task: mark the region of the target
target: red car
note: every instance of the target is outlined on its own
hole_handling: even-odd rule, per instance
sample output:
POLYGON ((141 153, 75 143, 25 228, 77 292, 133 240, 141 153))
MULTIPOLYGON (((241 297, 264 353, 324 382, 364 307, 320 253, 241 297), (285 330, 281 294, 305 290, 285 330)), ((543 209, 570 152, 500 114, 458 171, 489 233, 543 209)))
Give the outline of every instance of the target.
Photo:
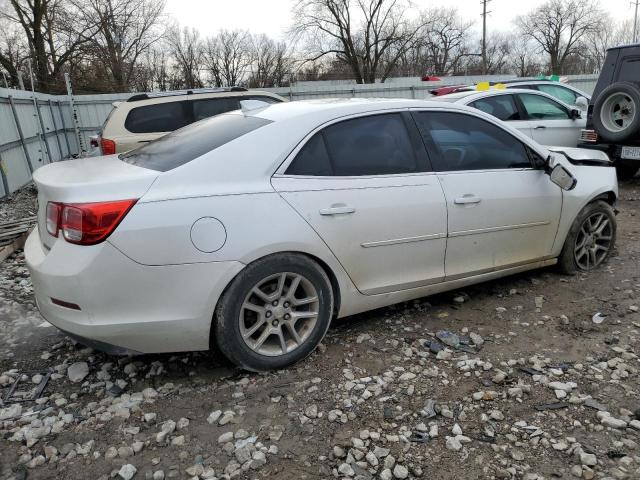
POLYGON ((440 96, 458 92, 471 91, 475 89, 471 86, 465 85, 451 85, 449 86, 444 86, 436 88, 430 91, 431 95, 440 96))

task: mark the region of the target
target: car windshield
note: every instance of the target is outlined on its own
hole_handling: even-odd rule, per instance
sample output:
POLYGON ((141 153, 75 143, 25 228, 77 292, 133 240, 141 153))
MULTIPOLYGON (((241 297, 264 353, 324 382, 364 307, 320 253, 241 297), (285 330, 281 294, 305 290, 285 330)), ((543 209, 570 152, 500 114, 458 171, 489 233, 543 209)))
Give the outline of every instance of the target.
POLYGON ((189 125, 131 151, 123 153, 118 157, 124 162, 141 167, 158 171, 165 172, 187 163, 225 144, 272 122, 262 118, 237 114, 221 114, 189 125))

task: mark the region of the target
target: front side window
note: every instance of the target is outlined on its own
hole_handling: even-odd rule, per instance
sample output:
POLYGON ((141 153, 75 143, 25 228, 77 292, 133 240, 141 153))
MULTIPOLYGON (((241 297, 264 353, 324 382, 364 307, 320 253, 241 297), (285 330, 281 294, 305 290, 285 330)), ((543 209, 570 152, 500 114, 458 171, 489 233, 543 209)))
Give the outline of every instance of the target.
POLYGON ((506 131, 483 119, 468 114, 445 112, 416 112, 413 117, 428 148, 435 148, 436 153, 429 155, 435 171, 451 171, 524 168, 531 168, 531 163, 525 146, 516 138, 506 131))
POLYGON ((562 101, 567 104, 571 105, 575 104, 576 99, 579 95, 573 91, 565 87, 559 86, 558 85, 540 84, 537 89, 548 94, 562 101))
POLYGON ((398 174, 424 171, 417 159, 404 120, 400 114, 392 113, 362 117, 333 124, 314 135, 300 151, 287 170, 285 174, 298 175, 353 176, 398 174))
POLYGON ((569 113, 565 107, 555 101, 540 95, 528 94, 519 94, 519 98, 520 98, 526 111, 528 118, 535 120, 547 120, 570 119, 569 113))
POLYGON ((136 133, 144 133, 167 132, 176 130, 192 122, 188 102, 184 101, 178 101, 176 102, 168 102, 149 105, 134 108, 129 112, 125 121, 125 127, 129 132, 136 133))
POLYGON ((497 96, 487 97, 475 101, 470 104, 471 106, 505 121, 521 120, 520 116, 512 95, 499 95, 497 96))

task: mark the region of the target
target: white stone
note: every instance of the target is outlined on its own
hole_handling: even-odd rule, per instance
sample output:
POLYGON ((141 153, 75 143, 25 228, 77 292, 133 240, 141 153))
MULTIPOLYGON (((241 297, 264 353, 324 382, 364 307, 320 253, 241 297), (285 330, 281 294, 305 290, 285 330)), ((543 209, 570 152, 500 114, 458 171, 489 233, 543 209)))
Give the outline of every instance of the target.
POLYGON ((67 371, 67 375, 70 381, 76 383, 81 381, 87 376, 89 372, 89 368, 87 362, 76 362, 68 367, 67 371))
POLYGON ((124 464, 118 472, 118 475, 124 480, 131 480, 135 475, 137 471, 136 467, 131 464, 124 464))

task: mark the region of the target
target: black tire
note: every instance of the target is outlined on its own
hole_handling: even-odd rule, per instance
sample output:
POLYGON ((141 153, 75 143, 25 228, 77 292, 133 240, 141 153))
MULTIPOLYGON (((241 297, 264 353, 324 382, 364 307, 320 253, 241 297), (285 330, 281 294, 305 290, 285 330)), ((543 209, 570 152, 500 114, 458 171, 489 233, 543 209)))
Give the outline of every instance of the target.
POLYGON ((580 271, 588 271, 598 267, 606 261, 612 252, 615 245, 616 235, 616 220, 613 208, 607 203, 601 200, 597 200, 585 206, 576 217, 568 233, 560 256, 558 260, 559 267, 563 273, 572 275, 580 271), (577 243, 581 238, 581 230, 586 220, 598 214, 604 214, 611 224, 610 239, 606 253, 595 265, 590 268, 585 268, 578 263, 576 259, 576 251, 577 243))
POLYGON ((615 164, 617 175, 618 180, 623 180, 621 181, 632 179, 640 169, 640 162, 626 162, 617 160, 615 164))
MULTIPOLYGON (((331 322, 333 310, 333 293, 330 281, 325 271, 315 262, 304 255, 283 253, 269 256, 249 264, 230 284, 221 298, 214 313, 212 333, 219 350, 234 364, 249 371, 263 371, 284 368, 302 360, 312 353, 325 335, 331 322), (306 339, 290 352, 276 355, 265 355, 253 350, 242 337, 241 324, 244 320, 243 304, 255 287, 266 279, 279 274, 303 276, 314 289, 317 295, 317 313, 315 324, 307 330, 306 339)), ((262 320, 266 330, 276 318, 274 313, 271 321, 262 320)), ((279 328, 293 338, 283 323, 279 328)), ((270 304, 265 303, 264 308, 271 309, 270 304)))
POLYGON ((594 103, 592 119, 593 124, 600 138, 606 141, 616 143, 623 142, 632 138, 637 134, 640 129, 640 89, 637 85, 627 82, 617 82, 604 89, 597 98, 594 103), (624 129, 615 130, 607 126, 607 121, 603 119, 603 115, 608 115, 610 110, 607 106, 608 101, 618 95, 623 95, 632 101, 635 106, 633 113, 633 118, 624 129))

